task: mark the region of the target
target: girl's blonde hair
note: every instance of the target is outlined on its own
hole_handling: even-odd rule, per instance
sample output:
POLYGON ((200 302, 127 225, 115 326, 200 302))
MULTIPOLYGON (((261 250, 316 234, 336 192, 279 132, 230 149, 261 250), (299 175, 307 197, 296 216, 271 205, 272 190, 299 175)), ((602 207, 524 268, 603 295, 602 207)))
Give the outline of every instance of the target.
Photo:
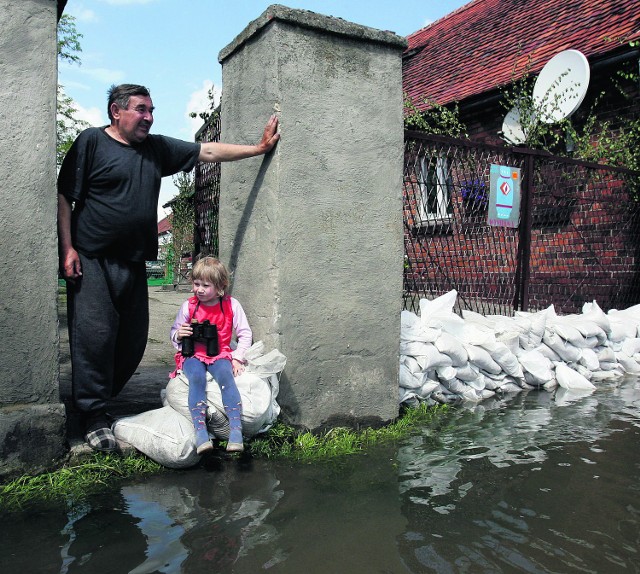
POLYGON ((191 275, 191 281, 198 280, 212 284, 218 292, 219 296, 223 296, 229 285, 229 274, 224 264, 214 257, 207 256, 198 260, 193 267, 191 275))

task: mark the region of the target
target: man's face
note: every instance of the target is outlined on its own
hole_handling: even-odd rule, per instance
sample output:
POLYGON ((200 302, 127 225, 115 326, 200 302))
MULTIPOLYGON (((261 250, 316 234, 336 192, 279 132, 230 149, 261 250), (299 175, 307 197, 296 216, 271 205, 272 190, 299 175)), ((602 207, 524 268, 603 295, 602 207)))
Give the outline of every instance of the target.
POLYGON ((145 140, 153 123, 153 113, 154 107, 150 97, 142 96, 131 96, 127 108, 123 109, 114 104, 112 108, 112 113, 113 117, 116 122, 118 131, 121 137, 131 144, 139 143, 145 140))

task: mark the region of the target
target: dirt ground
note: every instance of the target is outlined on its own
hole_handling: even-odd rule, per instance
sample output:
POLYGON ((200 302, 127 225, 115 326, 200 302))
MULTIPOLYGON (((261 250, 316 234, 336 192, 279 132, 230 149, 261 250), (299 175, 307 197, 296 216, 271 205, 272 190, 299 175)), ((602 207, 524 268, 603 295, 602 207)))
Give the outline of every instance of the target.
MULTIPOLYGON (((181 303, 189 297, 189 292, 185 287, 177 291, 168 286, 149 286, 150 325, 148 342, 144 356, 138 369, 123 391, 108 406, 109 413, 117 418, 150 410, 161 406, 160 392, 167 385, 169 373, 174 369, 174 349, 169 340, 169 331, 181 303)), ((60 394, 67 411, 67 427, 68 440, 72 446, 82 443, 83 429, 70 408, 71 398, 71 375, 66 310, 66 305, 63 299, 59 307, 60 365, 60 394)))

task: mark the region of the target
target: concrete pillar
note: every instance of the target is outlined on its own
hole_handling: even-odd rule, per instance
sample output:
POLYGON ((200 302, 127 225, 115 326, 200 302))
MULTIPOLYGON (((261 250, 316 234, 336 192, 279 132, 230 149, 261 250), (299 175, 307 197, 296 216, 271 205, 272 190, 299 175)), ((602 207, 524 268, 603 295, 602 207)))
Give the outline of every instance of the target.
POLYGON ((286 354, 288 362, 281 381, 279 401, 286 421, 312 430, 345 424, 377 425, 398 415, 398 354, 402 297, 403 244, 402 214, 403 104, 401 81, 401 53, 406 44, 402 37, 314 13, 275 5, 270 7, 219 54, 223 67, 222 140, 232 142, 254 143, 271 113, 279 114, 282 139, 270 156, 222 165, 220 212, 220 256, 234 271, 232 292, 245 307, 256 339, 286 354))
POLYGON ((57 285, 55 124, 57 73, 56 2, 49 0, 0 0, 0 122, 0 270, 0 321, 3 345, 0 384, 0 478, 24 472, 35 472, 45 469, 64 452, 64 409, 59 397, 58 376, 57 285))

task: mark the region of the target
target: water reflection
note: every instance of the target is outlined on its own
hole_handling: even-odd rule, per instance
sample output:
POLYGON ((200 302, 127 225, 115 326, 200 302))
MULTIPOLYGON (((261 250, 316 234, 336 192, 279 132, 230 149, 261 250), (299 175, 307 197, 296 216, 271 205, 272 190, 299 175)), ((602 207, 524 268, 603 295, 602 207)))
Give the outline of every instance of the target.
POLYGON ((629 381, 623 385, 604 387, 590 396, 554 396, 542 392, 514 397, 509 403, 495 403, 455 413, 448 431, 438 436, 438 447, 423 447, 434 439, 427 433, 399 449, 399 479, 405 513, 409 520, 409 530, 401 540, 402 552, 413 572, 549 572, 638 570, 639 564, 640 523, 638 519, 640 480, 640 459, 637 446, 640 423, 640 388, 637 381, 629 381))
POLYGON ((46 507, 0 517, 0 553, 3 573, 173 573, 229 572, 326 573, 523 572, 640 571, 640 448, 640 385, 636 380, 602 387, 586 397, 534 392, 455 411, 437 432, 426 430, 395 446, 383 447, 335 464, 298 464, 219 457, 198 470, 172 471, 147 480, 134 482, 70 508, 46 507))

